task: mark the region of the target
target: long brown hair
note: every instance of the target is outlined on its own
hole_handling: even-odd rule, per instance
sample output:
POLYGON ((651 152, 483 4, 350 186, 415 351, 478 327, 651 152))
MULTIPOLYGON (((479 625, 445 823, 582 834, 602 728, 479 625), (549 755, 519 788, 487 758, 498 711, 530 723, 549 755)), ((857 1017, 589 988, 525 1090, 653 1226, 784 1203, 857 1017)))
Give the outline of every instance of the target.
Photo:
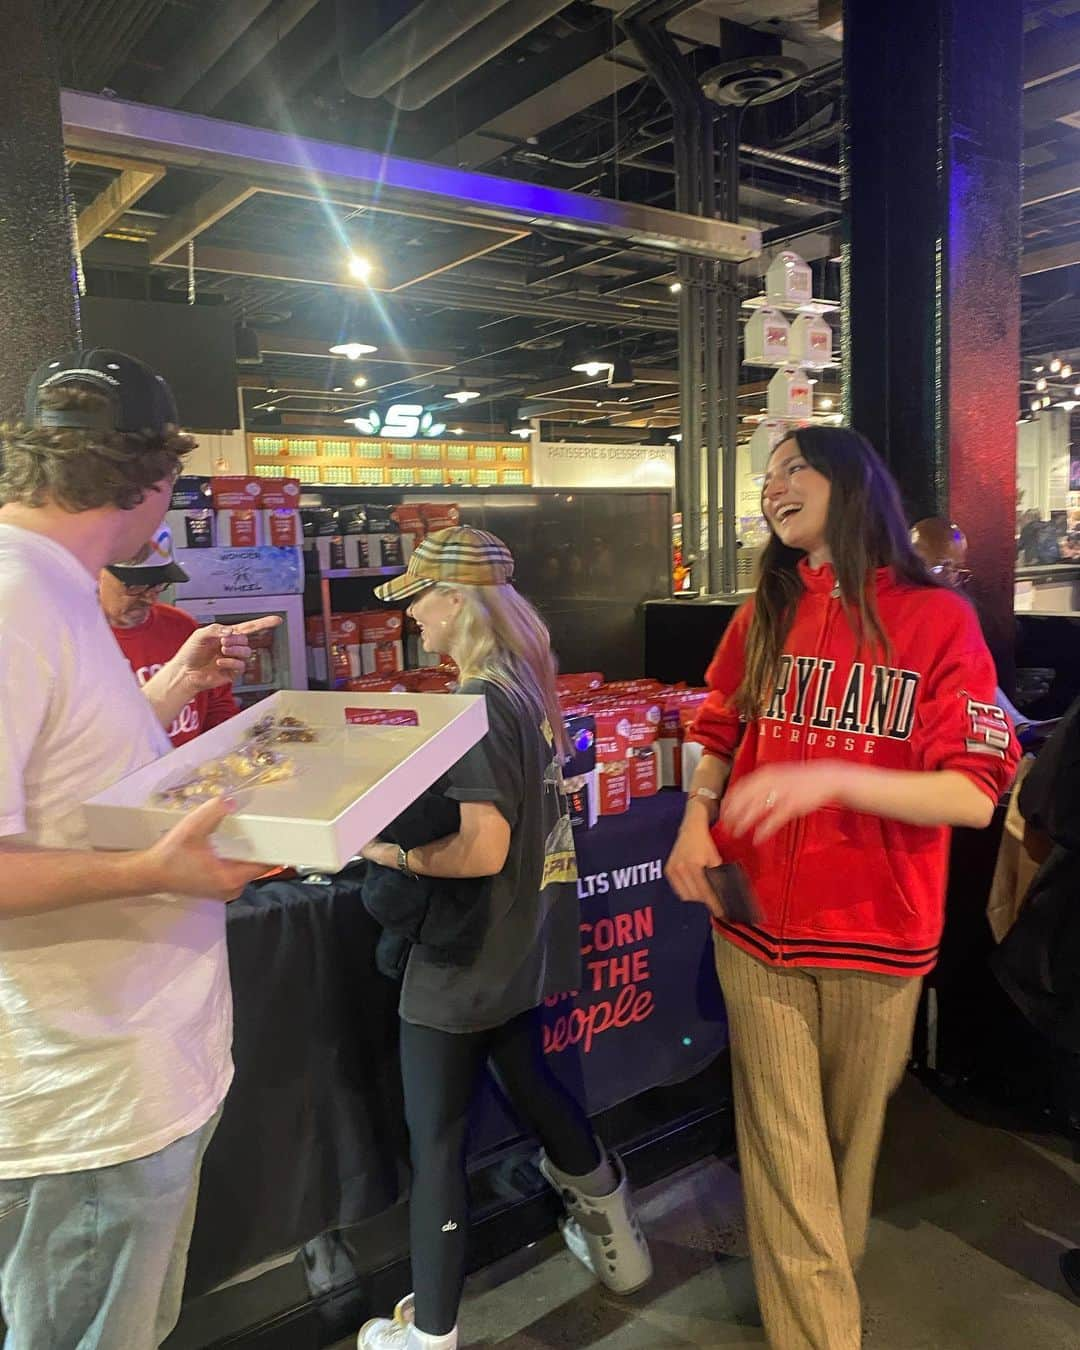
MULTIPOLYGON (((888 654, 891 644, 880 620, 873 581, 876 569, 890 567, 899 582, 931 588, 936 584, 913 548, 895 482, 870 442, 855 430, 837 427, 809 427, 793 431, 780 445, 793 440, 808 464, 830 481, 831 489, 825 536, 837 581, 841 604, 861 648, 888 654)), ((747 640, 744 678, 734 700, 741 715, 749 720, 758 717, 771 698, 779 675, 780 660, 804 586, 797 567, 804 552, 784 545, 773 530, 760 560, 753 618, 747 640)))

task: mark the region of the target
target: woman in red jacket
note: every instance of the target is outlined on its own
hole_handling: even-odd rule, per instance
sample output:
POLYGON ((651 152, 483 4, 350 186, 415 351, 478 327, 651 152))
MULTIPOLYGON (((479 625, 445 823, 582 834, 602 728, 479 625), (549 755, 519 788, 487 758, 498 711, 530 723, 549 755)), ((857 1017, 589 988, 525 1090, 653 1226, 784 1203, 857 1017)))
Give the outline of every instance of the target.
POLYGON ((963 598, 935 584, 913 551, 895 485, 869 443, 854 430, 806 428, 780 442, 767 466, 762 505, 771 531, 755 596, 731 622, 707 674, 711 692, 694 727, 705 751, 689 789, 685 820, 667 866, 669 881, 683 900, 704 902, 712 910, 717 964, 730 1022, 740 1155, 755 1276, 765 1327, 776 1350, 852 1350, 862 1342, 855 1272, 865 1245, 873 1180, 887 1102, 906 1065, 922 978, 935 963, 942 928, 949 826, 985 827, 1015 771, 1017 752, 1009 722, 994 703, 995 671, 974 613, 963 598), (743 869, 754 911, 728 914, 705 872, 723 861, 743 869))

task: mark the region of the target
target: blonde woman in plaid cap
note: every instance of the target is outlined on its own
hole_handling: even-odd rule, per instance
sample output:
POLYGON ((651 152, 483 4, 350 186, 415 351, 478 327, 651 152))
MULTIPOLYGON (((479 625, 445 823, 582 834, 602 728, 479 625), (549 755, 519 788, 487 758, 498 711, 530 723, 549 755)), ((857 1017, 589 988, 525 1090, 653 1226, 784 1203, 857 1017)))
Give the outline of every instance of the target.
POLYGON ((381 600, 408 599, 426 651, 451 656, 461 671, 460 692, 485 695, 490 730, 450 772, 441 789, 460 806, 459 832, 408 851, 378 840, 363 850, 368 862, 429 878, 488 878, 488 926, 478 954, 467 966, 439 963, 421 944, 410 951, 400 1002, 402 1068, 413 1171, 410 1219, 411 1252, 416 1292, 400 1302, 393 1319, 374 1319, 359 1332, 359 1350, 457 1350, 457 1316, 464 1276, 468 1222, 465 1152, 468 1109, 488 1063, 518 1116, 542 1141, 541 1171, 567 1205, 563 1231, 569 1247, 608 1287, 623 1293, 639 1287, 652 1275, 648 1250, 633 1214, 625 1172, 595 1136, 579 1103, 549 1071, 542 1052, 540 1008, 546 998, 580 986, 576 858, 560 768, 566 746, 548 630, 534 608, 512 587, 513 559, 504 543, 488 532, 461 525, 429 535, 414 552, 405 574, 377 589, 381 600))

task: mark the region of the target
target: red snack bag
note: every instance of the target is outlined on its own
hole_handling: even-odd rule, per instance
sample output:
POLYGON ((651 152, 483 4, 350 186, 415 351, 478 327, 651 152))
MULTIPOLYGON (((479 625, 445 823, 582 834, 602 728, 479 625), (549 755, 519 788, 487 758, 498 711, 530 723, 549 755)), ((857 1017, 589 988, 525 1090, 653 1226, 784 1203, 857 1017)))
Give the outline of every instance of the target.
POLYGON ((588 692, 599 690, 603 684, 603 675, 597 671, 573 674, 562 674, 556 677, 556 690, 559 695, 577 695, 588 692))
POLYGON ((634 751, 629 762, 629 791, 632 799, 656 795, 659 787, 658 765, 655 747, 649 746, 634 751))
POLYGON ((598 764, 624 763, 628 758, 630 746, 631 725, 624 709, 596 708, 590 710, 596 718, 596 747, 598 764))
POLYGON ((599 789, 599 814, 603 816, 623 814, 630 808, 630 778, 628 761, 606 762, 598 764, 597 778, 599 789))

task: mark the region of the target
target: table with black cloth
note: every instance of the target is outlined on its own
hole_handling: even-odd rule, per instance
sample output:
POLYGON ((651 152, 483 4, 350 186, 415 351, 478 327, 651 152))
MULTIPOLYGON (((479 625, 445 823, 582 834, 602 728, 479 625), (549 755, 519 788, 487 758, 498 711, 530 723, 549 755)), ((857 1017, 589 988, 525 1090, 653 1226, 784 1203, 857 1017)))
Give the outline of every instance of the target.
MULTIPOLYGON (((275 880, 250 890, 229 908, 227 929, 235 1012, 234 1053, 236 1076, 204 1164, 186 1295, 193 1298, 277 1256, 294 1251, 323 1232, 361 1222, 394 1205, 405 1189, 407 1152, 397 1048, 397 986, 375 971, 374 949, 378 931, 351 887, 275 880)), ((683 797, 670 789, 577 833, 583 960, 582 988, 545 1008, 548 1060, 595 1114, 651 1088, 689 1078, 710 1063, 727 1044, 726 1025, 715 977, 706 912, 678 901, 663 880, 661 869, 681 820, 683 797)), ((492 1093, 485 1090, 478 1102, 470 1142, 476 1153, 518 1133, 492 1093)))

